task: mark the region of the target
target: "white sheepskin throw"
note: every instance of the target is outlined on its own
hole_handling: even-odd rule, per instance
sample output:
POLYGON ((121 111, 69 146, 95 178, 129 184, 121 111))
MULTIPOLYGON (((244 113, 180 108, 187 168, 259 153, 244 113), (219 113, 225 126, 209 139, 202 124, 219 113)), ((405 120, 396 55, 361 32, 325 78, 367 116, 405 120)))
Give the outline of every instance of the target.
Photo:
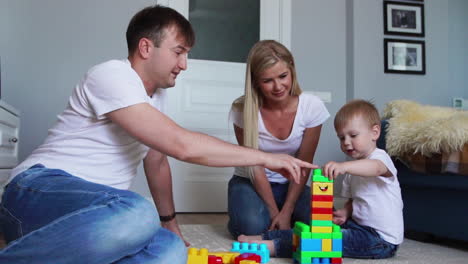
POLYGON ((448 153, 460 151, 464 144, 468 143, 468 111, 463 111, 447 107, 439 107, 427 105, 423 105, 409 100, 395 100, 388 103, 381 118, 388 119, 389 123, 387 130, 386 141, 388 153, 392 156, 400 156, 404 154, 409 154, 420 153, 425 156, 429 156, 433 153, 448 153))

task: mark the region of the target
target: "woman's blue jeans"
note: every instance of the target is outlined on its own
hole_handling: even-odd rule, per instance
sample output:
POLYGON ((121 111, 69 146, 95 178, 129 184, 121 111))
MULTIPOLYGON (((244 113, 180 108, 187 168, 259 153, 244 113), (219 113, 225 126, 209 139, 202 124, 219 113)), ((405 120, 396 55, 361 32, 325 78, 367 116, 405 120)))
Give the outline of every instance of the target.
POLYGON ((93 264, 116 263, 120 264, 141 263, 186 263, 186 249, 182 240, 175 234, 161 227, 157 212, 151 203, 136 193, 89 182, 60 170, 46 168, 41 165, 36 165, 16 176, 5 188, 0 209, 0 223, 8 245, 0 251, 0 263, 32 264, 37 263, 82 263, 93 264))
MULTIPOLYGON (((230 232, 235 239, 241 234, 248 235, 262 235, 262 239, 273 240, 276 251, 274 255, 277 257, 282 257, 289 252, 289 256, 291 256, 292 248, 292 230, 276 230, 268 231, 271 221, 270 215, 265 203, 255 190, 250 180, 246 178, 234 175, 229 182, 228 189, 228 211, 229 217, 228 228, 230 232)), ((306 186, 297 201, 292 215, 291 224, 293 225, 297 220, 307 224, 310 222, 310 187, 306 186)), ((285 184, 271 183, 271 186, 275 201, 280 210, 283 206, 287 196, 289 184, 285 184)))

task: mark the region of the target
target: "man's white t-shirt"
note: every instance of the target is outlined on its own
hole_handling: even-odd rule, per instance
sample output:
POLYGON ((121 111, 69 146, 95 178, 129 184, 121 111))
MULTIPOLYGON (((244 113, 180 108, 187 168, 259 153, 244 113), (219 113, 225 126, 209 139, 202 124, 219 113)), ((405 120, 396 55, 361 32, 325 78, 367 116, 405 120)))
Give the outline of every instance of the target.
POLYGON ((136 174, 138 165, 146 155, 149 148, 138 141, 108 119, 105 114, 115 110, 142 103, 148 103, 163 112, 166 93, 164 89, 158 89, 152 97, 148 96, 142 81, 138 75, 133 69, 129 61, 125 60, 112 60, 92 67, 85 76, 75 88, 63 113, 58 116, 58 121, 49 131, 44 143, 37 148, 26 160, 13 169, 10 179, 35 164, 39 163, 49 168, 55 168, 64 170, 73 175, 89 181, 110 186, 121 189, 128 189, 133 178, 136 174))
MULTIPOLYGON (((288 138, 282 140, 275 137, 265 128, 260 110, 258 113, 258 131, 259 135, 258 142, 259 150, 271 153, 279 153, 288 154, 295 157, 301 145, 305 129, 318 126, 324 123, 330 115, 322 101, 316 96, 309 94, 302 93, 299 97, 299 101, 296 114, 291 132, 288 138)), ((265 169, 266 176, 270 182, 284 183, 289 181, 279 173, 265 169)), ((231 119, 236 126, 243 128, 243 113, 235 110, 231 108, 231 119)), ((236 167, 234 174, 243 177, 249 177, 246 167, 236 167)))
POLYGON ((344 178, 342 189, 342 196, 353 199, 353 210, 352 217, 359 225, 368 226, 375 229, 380 236, 387 242, 397 245, 403 242, 404 229, 403 216, 403 205, 400 186, 397 177, 397 171, 389 155, 383 149, 375 149, 367 159, 381 160, 393 176, 389 177, 380 176, 374 177, 367 177, 347 174, 344 178))

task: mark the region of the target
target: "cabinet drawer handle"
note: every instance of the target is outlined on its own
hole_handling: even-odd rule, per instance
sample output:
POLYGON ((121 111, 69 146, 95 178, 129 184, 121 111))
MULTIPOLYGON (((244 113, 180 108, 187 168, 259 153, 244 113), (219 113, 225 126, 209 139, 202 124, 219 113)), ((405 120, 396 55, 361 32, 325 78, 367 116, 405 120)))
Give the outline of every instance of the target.
POLYGON ((18 142, 18 139, 15 137, 11 138, 10 137, 9 142, 15 143, 18 142))

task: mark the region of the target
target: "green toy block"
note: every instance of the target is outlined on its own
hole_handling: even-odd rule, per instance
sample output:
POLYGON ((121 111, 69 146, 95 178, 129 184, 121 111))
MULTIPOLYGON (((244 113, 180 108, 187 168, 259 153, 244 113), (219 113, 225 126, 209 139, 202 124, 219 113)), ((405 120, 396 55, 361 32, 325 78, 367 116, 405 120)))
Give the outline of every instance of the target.
POLYGON ((311 222, 311 226, 332 226, 333 224, 334 223, 330 220, 312 220, 311 222))
POLYGON ((342 257, 342 252, 336 251, 322 252, 324 251, 306 251, 308 252, 301 251, 296 255, 302 259, 305 258, 338 258, 342 257))
POLYGON ((333 180, 331 180, 326 177, 322 175, 322 170, 320 169, 314 169, 313 172, 311 179, 314 182, 324 182, 333 183, 333 180))
POLYGON ((311 233, 311 238, 314 239, 332 239, 332 233, 311 233))
POLYGON ((296 229, 300 232, 310 232, 310 226, 304 223, 300 222, 295 222, 294 229, 296 229))
POLYGON ((333 232, 332 234, 331 232, 332 239, 342 239, 342 233, 340 232, 333 232))

